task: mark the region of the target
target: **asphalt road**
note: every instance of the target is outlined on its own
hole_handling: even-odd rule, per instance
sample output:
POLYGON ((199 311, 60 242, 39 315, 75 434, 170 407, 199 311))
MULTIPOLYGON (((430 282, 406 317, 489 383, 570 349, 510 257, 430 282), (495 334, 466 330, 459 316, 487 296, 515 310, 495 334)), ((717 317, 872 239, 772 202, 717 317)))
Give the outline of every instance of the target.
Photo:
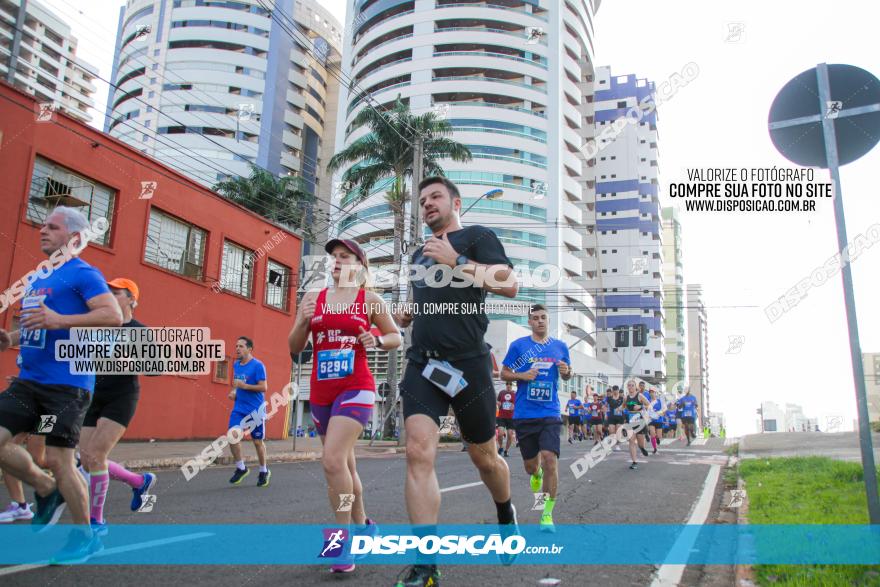
MULTIPOLYGON (((616 524, 685 523, 702 493, 711 465, 721 465, 726 461, 721 440, 712 440, 706 445, 687 448, 680 442, 662 448, 658 455, 639 457, 641 465, 638 471, 630 471, 627 451, 616 452, 577 480, 568 466, 592 446, 591 442, 563 444, 559 491, 554 517, 557 524, 616 524)), ((153 513, 132 513, 129 509, 130 489, 113 481, 105 510, 112 531, 112 524, 148 523, 169 524, 243 524, 243 536, 248 536, 245 524, 292 523, 326 524, 331 522, 322 470, 319 462, 275 464, 270 488, 258 489, 254 472, 238 487, 228 485, 231 468, 209 468, 187 483, 179 471, 160 471, 153 513)), ((65 567, 44 567, 30 570, 10 567, 0 568, 0 581, 5 587, 45 585, 97 587, 124 584, 143 586, 178 584, 223 586, 260 585, 393 585, 402 567, 360 565, 352 576, 331 575, 325 566, 139 566, 88 565, 65 567)), ((657 566, 448 566, 443 569, 443 587, 535 585, 547 577, 560 580, 560 585, 646 586, 657 578, 657 566)), ((442 493, 441 523, 496 523, 495 510, 487 490, 475 484, 479 478, 465 453, 441 451, 436 465, 442 493)), ((367 514, 381 523, 407 523, 403 492, 405 462, 402 455, 385 455, 359 459, 359 470, 365 489, 367 514)), ((534 500, 518 453, 507 459, 513 473, 513 497, 521 523, 538 524, 540 512, 530 510, 534 500)), ((590 544, 583 544, 584 561, 590 561, 590 544)), ((2 488, 0 503, 9 502, 2 488)))

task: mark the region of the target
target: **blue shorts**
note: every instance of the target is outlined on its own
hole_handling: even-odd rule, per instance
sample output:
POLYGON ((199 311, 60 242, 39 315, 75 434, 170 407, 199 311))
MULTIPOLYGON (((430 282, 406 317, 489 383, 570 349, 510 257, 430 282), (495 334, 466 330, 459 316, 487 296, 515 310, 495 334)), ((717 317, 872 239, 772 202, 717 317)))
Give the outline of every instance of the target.
POLYGON ((234 409, 230 416, 228 429, 237 427, 245 430, 249 430, 251 438, 255 440, 260 440, 264 438, 264 434, 265 414, 259 407, 251 411, 246 411, 242 409, 234 409), (249 422, 242 422, 252 414, 253 416, 249 422))
POLYGON ((560 418, 546 417, 547 418, 515 419, 514 424, 521 454, 524 460, 528 460, 537 456, 541 450, 554 452, 558 457, 560 453, 560 435, 562 424, 560 418))

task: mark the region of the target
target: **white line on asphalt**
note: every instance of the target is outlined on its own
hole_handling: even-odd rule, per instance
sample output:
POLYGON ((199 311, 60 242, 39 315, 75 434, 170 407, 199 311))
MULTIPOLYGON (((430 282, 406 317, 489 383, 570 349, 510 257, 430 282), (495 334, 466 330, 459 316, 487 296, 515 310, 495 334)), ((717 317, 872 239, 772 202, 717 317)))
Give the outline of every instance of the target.
POLYGON ((701 446, 706 445, 708 440, 707 438, 696 438, 698 439, 694 439, 691 443, 692 445, 701 446))
MULTIPOLYGON (((155 540, 107 549, 95 554, 93 558, 106 556, 169 544, 185 541, 199 539, 214 536, 214 534, 205 532, 184 535, 165 539, 155 540)), ((36 563, 17 565, 0 569, 0 576, 8 575, 37 569, 50 566, 49 561, 40 561, 36 563)))
POLYGON ((447 492, 483 485, 483 481, 479 482, 476 482, 465 484, 450 487, 446 488, 440 490, 440 493, 447 492))
MULTIPOLYGON (((687 522, 688 525, 695 525, 704 524, 710 512, 716 486, 720 475, 720 465, 712 464, 706 478, 700 495, 687 522)), ((655 578, 651 583, 651 587, 669 587, 678 585, 687 566, 683 564, 662 564, 659 569, 655 578)), ((684 552, 690 551, 693 546, 695 535, 682 534, 673 546, 671 551, 684 552)))

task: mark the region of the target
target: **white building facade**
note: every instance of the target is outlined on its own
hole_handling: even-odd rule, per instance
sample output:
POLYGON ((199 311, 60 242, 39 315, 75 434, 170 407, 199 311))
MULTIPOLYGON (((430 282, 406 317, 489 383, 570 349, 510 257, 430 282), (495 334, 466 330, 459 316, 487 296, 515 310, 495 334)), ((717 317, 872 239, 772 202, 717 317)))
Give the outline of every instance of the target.
MULTIPOLYGON (((591 263, 586 238, 594 199, 586 181, 590 174, 580 149, 585 136, 592 136, 592 105, 589 101, 593 72, 593 21, 599 0, 476 0, 351 0, 343 56, 343 73, 355 83, 354 88, 342 88, 336 142, 346 146, 369 131, 350 127, 353 119, 364 107, 389 108, 399 96, 414 114, 437 111, 453 125, 453 139, 468 146, 474 157, 470 163, 441 162, 448 177, 461 188, 463 210, 476 203, 462 223, 487 225, 497 233, 514 265, 530 271, 547 263, 557 269, 561 279, 547 288, 521 287, 519 304, 545 303, 551 316, 551 335, 572 344, 584 338, 573 350, 578 387, 608 376, 609 366, 597 366, 592 347, 595 326, 594 299, 588 288, 587 272, 591 263), (492 189, 504 190, 500 200, 478 199, 492 189)), ((372 260, 391 261, 393 246, 393 219, 383 191, 379 185, 369 198, 357 203, 344 193, 335 200, 345 211, 339 215, 339 236, 361 241, 372 260)), ((525 314, 502 310, 489 316, 493 323, 486 338, 500 356, 513 339, 527 334, 525 314)))
MULTIPOLYGON (((666 379, 662 230, 659 201, 657 112, 642 116, 639 122, 624 124, 620 130, 597 139, 595 161, 595 229, 592 238, 596 252, 596 273, 592 283, 597 295, 597 326, 596 351, 599 359, 620 369, 624 374, 640 378, 653 385, 663 385, 666 379)), ((608 66, 596 70, 594 106, 595 110, 595 136, 599 136, 627 114, 629 110, 654 93, 654 84, 635 75, 613 76, 608 66)))
POLYGON ((251 163, 278 175, 300 175, 315 194, 329 201, 331 182, 324 177, 325 165, 334 152, 338 83, 331 70, 339 65, 341 26, 325 8, 310 0, 277 0, 271 14, 256 0, 129 0, 120 12, 112 79, 117 87, 110 90, 105 131, 209 186, 227 177, 249 176, 251 163))
POLYGON ((94 107, 93 96, 97 89, 94 83, 95 78, 98 73, 96 68, 76 56, 77 39, 71 35, 71 27, 38 2, 34 0, 0 0, 0 75, 6 81, 33 95, 42 103, 48 104, 84 122, 90 122, 92 118, 89 110, 94 107))

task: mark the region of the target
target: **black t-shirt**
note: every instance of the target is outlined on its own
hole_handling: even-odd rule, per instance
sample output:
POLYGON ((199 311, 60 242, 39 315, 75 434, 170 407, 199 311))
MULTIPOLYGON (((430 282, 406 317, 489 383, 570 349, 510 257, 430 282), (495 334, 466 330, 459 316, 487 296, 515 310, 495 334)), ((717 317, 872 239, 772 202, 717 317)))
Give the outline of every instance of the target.
MULTIPOLYGON (((97 375, 95 383, 94 394, 100 394, 115 393, 119 394, 128 393, 139 393, 139 381, 137 375, 97 375)), ((122 328, 146 328, 146 326, 133 318, 122 326, 122 328)))
POLYGON ((623 398, 621 397, 616 398, 610 397, 606 399, 609 409, 607 414, 611 417, 621 417, 623 413, 615 413, 623 405, 623 398))
POLYGON ((627 396, 626 401, 626 410, 632 413, 633 412, 641 411, 642 404, 638 395, 636 396, 627 396))
MULTIPOLYGON (((418 313, 414 315, 412 336, 413 344, 409 358, 418 361, 424 360, 418 351, 435 351, 450 356, 461 355, 481 349, 489 350, 483 340, 489 321, 481 305, 485 303, 487 293, 483 288, 475 286, 454 288, 451 284, 443 287, 431 287, 422 281, 413 283, 413 300, 418 308, 418 313), (441 313, 430 311, 433 304, 458 304, 459 311, 441 313)), ((512 265, 500 241, 493 231, 484 226, 474 225, 446 234, 452 246, 460 255, 464 255, 472 262, 489 265, 512 265)), ((412 256, 411 262, 431 266, 433 261, 423 256, 421 247, 412 256)), ((432 267, 428 266, 428 281, 440 281, 440 273, 432 273, 432 267)), ((454 277, 453 282, 462 282, 454 277)), ((444 271, 453 269, 446 266, 444 271)))

